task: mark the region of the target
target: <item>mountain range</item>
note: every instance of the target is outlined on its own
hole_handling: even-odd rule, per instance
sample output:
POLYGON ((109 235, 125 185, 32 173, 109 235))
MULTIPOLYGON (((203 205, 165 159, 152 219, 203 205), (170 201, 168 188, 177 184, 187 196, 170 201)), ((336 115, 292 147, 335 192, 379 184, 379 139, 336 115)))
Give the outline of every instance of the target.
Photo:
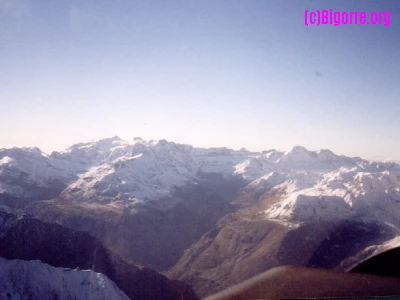
POLYGON ((31 219, 89 234, 122 260, 151 267, 174 280, 180 280, 192 285, 198 296, 206 296, 247 279, 273 267, 283 265, 296 265, 334 269, 347 271, 373 254, 372 249, 391 249, 398 246, 400 202, 400 165, 389 162, 372 162, 356 157, 348 157, 335 154, 329 150, 310 151, 299 145, 288 151, 269 150, 257 152, 224 148, 199 148, 162 140, 149 142, 137 137, 130 142, 114 137, 73 145, 64 151, 47 154, 36 148, 22 148, 0 149, 0 202, 4 207, 30 215, 31 219))

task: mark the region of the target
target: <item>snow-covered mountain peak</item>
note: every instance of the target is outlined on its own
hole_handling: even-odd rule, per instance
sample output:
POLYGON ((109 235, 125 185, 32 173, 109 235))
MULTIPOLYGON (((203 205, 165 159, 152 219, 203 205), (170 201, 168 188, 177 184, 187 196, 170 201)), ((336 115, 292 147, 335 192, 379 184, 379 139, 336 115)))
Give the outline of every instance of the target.
POLYGON ((299 163, 303 164, 307 164, 315 161, 316 156, 312 156, 310 152, 306 151, 298 151, 299 148, 294 148, 294 150, 288 151, 285 152, 277 161, 277 163, 286 164, 290 163, 294 163, 299 164, 299 163))
POLYGON ((12 148, 0 150, 0 195, 8 195, 12 197, 30 199, 40 197, 52 196, 60 192, 53 189, 61 188, 62 182, 72 180, 72 176, 66 174, 64 170, 56 168, 49 162, 49 157, 36 148, 12 148))
POLYGON ((0 159, 6 156, 13 157, 11 158, 17 159, 26 158, 24 159, 31 158, 37 158, 46 156, 46 154, 36 147, 29 147, 19 148, 16 147, 7 149, 4 148, 0 149, 0 159))
POLYGON ((368 172, 358 167, 350 168, 343 167, 333 171, 320 174, 313 172, 300 173, 296 176, 291 175, 291 180, 287 181, 280 186, 285 188, 287 196, 284 196, 281 201, 265 211, 264 212, 267 218, 292 222, 294 223, 304 221, 308 218, 315 218, 327 220, 347 218, 353 216, 359 216, 375 219, 381 219, 400 224, 397 220, 400 213, 400 172, 391 170, 383 170, 368 172))
POLYGON ((0 165, 10 165, 14 163, 16 163, 18 162, 14 159, 8 156, 4 156, 1 160, 0 158, 0 165))
MULTIPOLYGON (((301 146, 296 146, 289 151, 284 152, 273 150, 258 152, 250 152, 243 149, 238 151, 227 148, 197 148, 187 145, 161 140, 153 140, 147 141, 141 138, 135 138, 130 142, 114 137, 74 145, 62 152, 53 152, 49 157, 35 150, 17 149, 0 149, 0 191, 25 198, 33 186, 48 188, 55 185, 51 180, 57 179, 60 189, 57 194, 84 201, 107 203, 125 198, 128 206, 133 201, 149 199, 155 200, 168 195, 174 188, 183 186, 188 182, 199 181, 203 173, 216 173, 226 177, 239 176, 246 180, 249 184, 248 188, 259 191, 266 191, 281 184, 288 192, 320 197, 320 195, 340 197, 344 195, 360 195, 373 192, 378 189, 389 190, 396 188, 396 172, 400 172, 400 166, 392 163, 371 163, 367 161, 337 155, 329 150, 310 151, 301 146), (20 178, 25 178, 29 184, 22 187, 20 178)), ((353 199, 347 198, 346 203, 354 203, 353 199)), ((36 196, 48 200, 47 196, 36 196)))
POLYGON ((140 137, 134 137, 133 140, 134 142, 141 141, 145 141, 140 137))
POLYGON ((88 299, 121 300, 130 300, 110 279, 108 279, 105 275, 91 271, 76 271, 69 269, 52 267, 39 261, 7 260, 0 257, 0 288, 2 299, 18 299, 23 300, 32 299, 32 295, 35 299, 69 299, 84 300, 88 299))
MULTIPOLYGON (((130 143, 122 140, 118 137, 114 137, 110 138, 106 138, 84 143, 80 143, 73 145, 60 153, 69 153, 79 155, 85 154, 89 153, 88 158, 92 158, 96 154, 100 154, 105 155, 117 147, 126 146, 130 144, 130 143)), ((56 154, 58 152, 52 152, 56 154)))
POLYGON ((288 163, 314 163, 319 161, 323 161, 328 156, 333 157, 337 157, 332 152, 328 152, 325 150, 321 150, 316 152, 307 150, 305 147, 299 146, 294 146, 290 151, 286 151, 279 160, 279 162, 288 163))
POLYGON ((298 153, 296 154, 303 153, 307 153, 311 152, 304 147, 305 146, 296 145, 289 151, 288 152, 288 153, 292 153, 293 154, 298 153))
POLYGON ((322 160, 326 161, 327 160, 335 160, 339 158, 339 156, 335 154, 331 151, 327 149, 321 149, 316 152, 318 156, 319 159, 322 160))
MULTIPOLYGON (((42 150, 37 147, 21 147, 23 148, 19 148, 20 149, 24 151, 32 153, 38 155, 45 155, 45 154, 42 150)), ((14 149, 18 149, 18 148, 14 148, 14 149)))

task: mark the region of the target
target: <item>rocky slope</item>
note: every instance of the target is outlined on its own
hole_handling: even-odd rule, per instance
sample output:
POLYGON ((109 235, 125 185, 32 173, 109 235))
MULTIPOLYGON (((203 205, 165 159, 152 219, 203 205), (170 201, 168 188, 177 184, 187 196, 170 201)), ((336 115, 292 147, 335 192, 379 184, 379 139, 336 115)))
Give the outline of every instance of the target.
POLYGON ((72 230, 56 224, 48 224, 32 218, 23 213, 10 210, 0 209, 0 256, 9 259, 38 260, 55 267, 88 269, 105 275, 117 284, 120 289, 131 299, 197 299, 191 288, 181 282, 169 280, 164 276, 147 267, 139 267, 124 261, 102 246, 100 242, 87 233, 72 230))
POLYGON ((126 259, 142 265, 150 266, 159 270, 165 270, 178 261, 184 250, 199 239, 202 235, 213 227, 221 216, 234 211, 234 207, 225 199, 213 190, 200 184, 177 189, 172 196, 160 200, 156 203, 137 204, 132 209, 127 209, 110 205, 96 204, 84 202, 71 202, 60 199, 32 203, 25 210, 41 220, 49 222, 55 222, 74 229, 88 232, 102 241, 106 246, 126 259), (162 207, 164 201, 167 208, 162 207))
POLYGON ((344 166, 337 168, 314 162, 313 156, 298 148, 282 157, 286 160, 290 157, 295 167, 291 169, 285 168, 284 172, 275 172, 253 181, 243 189, 236 202, 245 207, 237 212, 223 217, 214 229, 202 237, 197 243, 187 250, 182 258, 168 273, 173 278, 178 278, 192 284, 199 296, 206 296, 238 283, 275 266, 284 265, 299 265, 316 267, 345 269, 342 262, 374 245, 381 245, 399 236, 400 224, 398 220, 400 205, 400 179, 399 166, 394 164, 381 165, 360 160, 345 161, 344 166), (305 171, 299 171, 299 165, 305 171))

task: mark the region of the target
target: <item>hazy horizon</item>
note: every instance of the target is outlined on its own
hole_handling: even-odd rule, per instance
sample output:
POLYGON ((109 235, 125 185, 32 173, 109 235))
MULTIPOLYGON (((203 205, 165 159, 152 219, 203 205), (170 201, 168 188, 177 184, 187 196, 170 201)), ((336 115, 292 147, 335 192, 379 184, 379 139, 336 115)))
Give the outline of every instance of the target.
MULTIPOLYGON (((47 149, 41 148, 35 145, 27 145, 4 147, 0 147, 0 150, 4 149, 8 149, 16 147, 19 148, 39 148, 43 152, 49 155, 54 151, 59 152, 66 150, 70 147, 78 144, 85 143, 95 142, 99 140, 117 138, 127 142, 134 142, 134 139, 139 138, 143 139, 146 142, 165 140, 167 139, 146 139, 142 137, 124 138, 119 137, 121 136, 109 136, 98 139, 85 140, 85 141, 82 140, 66 146, 62 148, 52 149, 47 149)), ((260 152, 264 151, 275 150, 284 152, 292 150, 296 146, 304 147, 305 146, 301 145, 295 145, 289 148, 277 148, 251 149, 244 147, 228 147, 224 145, 212 145, 208 146, 197 144, 193 144, 182 142, 178 142, 174 140, 167 140, 167 142, 174 142, 174 143, 190 145, 196 148, 226 148, 234 150, 239 150, 244 149, 251 152, 260 152)), ((357 155, 349 155, 345 153, 336 152, 335 150, 325 148, 313 149, 305 147, 309 152, 310 151, 329 150, 333 151, 337 155, 342 155, 348 157, 359 157, 370 161, 385 162, 393 162, 400 163, 400 160, 394 158, 376 157, 364 157, 357 155)))
POLYGON ((257 151, 272 149, 287 150, 299 144, 310 150, 329 149, 338 154, 374 160, 400 160, 400 82, 398 74, 400 63, 399 9, 393 1, 255 1, 199 1, 189 0, 151 1, 99 1, 0 0, 0 148, 36 146, 45 152, 60 151, 76 143, 115 136, 128 141, 137 136, 147 140, 160 139, 202 147, 224 147, 257 151), (390 11, 391 21, 389 26, 378 25, 304 26, 304 10, 331 9, 338 11, 390 11))

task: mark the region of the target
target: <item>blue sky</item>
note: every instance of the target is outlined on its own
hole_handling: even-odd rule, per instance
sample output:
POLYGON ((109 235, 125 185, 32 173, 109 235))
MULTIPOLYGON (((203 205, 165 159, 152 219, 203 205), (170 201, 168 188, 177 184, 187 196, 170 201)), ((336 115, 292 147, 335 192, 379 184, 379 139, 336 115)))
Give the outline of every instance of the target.
POLYGON ((377 159, 400 159, 400 24, 400 3, 393 1, 374 1, 218 0, 148 0, 86 0, 0 0, 0 147, 37 145, 45 151, 60 150, 74 143, 116 135, 128 140, 138 136, 148 139, 165 139, 204 147, 221 146, 259 150, 274 148, 288 149, 295 145, 302 145, 312 150, 327 148, 341 154, 377 159), (331 9, 335 11, 391 11, 391 24, 387 27, 380 25, 304 26, 304 10, 331 9))

